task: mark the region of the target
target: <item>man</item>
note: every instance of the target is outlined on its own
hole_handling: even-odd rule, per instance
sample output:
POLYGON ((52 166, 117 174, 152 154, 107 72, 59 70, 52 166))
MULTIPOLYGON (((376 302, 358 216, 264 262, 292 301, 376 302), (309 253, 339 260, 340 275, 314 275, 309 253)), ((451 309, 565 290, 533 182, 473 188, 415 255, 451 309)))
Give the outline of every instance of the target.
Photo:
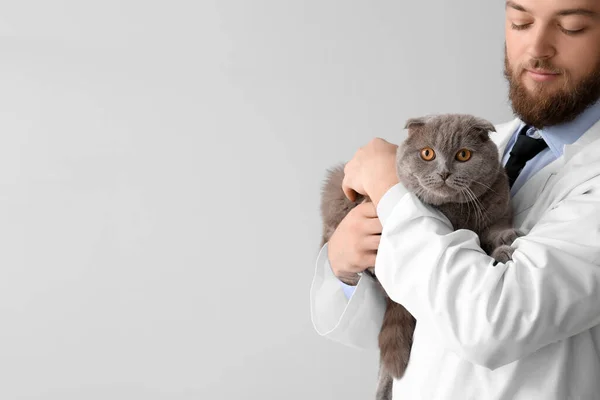
POLYGON ((513 242, 513 261, 497 264, 479 246, 477 235, 467 230, 455 231, 440 211, 426 205, 404 187, 394 173, 396 146, 377 137, 358 151, 346 167, 343 188, 348 198, 353 199, 356 192, 368 195, 374 202, 358 205, 345 218, 319 254, 311 292, 311 313, 315 329, 322 335, 352 347, 375 349, 386 303, 369 274, 363 274, 355 287, 348 287, 337 279, 375 265, 375 274, 391 299, 401 304, 417 319, 410 359, 405 375, 393 384, 394 399, 465 399, 556 400, 600 398, 600 122, 600 2, 596 0, 519 0, 506 2, 505 69, 515 120, 495 127, 498 133, 491 133, 499 148, 503 164, 525 164, 511 171, 514 182, 511 191, 516 226, 526 234, 513 242), (519 155, 517 148, 527 141, 540 143, 537 154, 519 155))

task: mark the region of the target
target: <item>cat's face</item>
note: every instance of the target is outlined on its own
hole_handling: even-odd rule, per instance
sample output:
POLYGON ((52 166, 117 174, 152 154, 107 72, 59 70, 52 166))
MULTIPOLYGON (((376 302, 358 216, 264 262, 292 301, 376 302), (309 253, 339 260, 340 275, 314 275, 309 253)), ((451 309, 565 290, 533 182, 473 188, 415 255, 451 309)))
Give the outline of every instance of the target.
POLYGON ((425 202, 436 205, 451 202, 465 202, 472 201, 490 188, 497 177, 500 165, 497 146, 489 139, 489 131, 495 131, 494 126, 487 121, 465 114, 446 114, 437 116, 408 120, 409 137, 397 148, 397 174, 403 184, 425 202))

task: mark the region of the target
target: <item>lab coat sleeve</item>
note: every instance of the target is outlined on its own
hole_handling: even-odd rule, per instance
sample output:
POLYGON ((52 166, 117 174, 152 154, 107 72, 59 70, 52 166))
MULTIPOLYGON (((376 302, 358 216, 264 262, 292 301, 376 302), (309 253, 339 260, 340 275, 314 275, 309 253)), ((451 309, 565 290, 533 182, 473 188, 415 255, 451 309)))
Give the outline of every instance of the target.
POLYGON ((547 211, 527 234, 515 240, 512 245, 515 249, 512 260, 494 265, 494 260, 481 249, 478 236, 470 230, 454 230, 449 220, 438 210, 422 201, 400 183, 387 190, 376 207, 383 228, 375 265, 375 274, 390 298, 405 307, 417 320, 427 321, 434 328, 444 346, 462 358, 492 370, 527 356, 545 346, 585 331, 600 323, 600 193, 597 188, 564 199, 547 211))
POLYGON ((386 307, 386 300, 382 291, 375 280, 367 274, 363 274, 359 280, 350 299, 345 294, 339 280, 334 274, 329 263, 327 249, 328 243, 325 243, 318 254, 312 283, 310 291, 310 301, 311 317, 314 328, 320 335, 337 342, 354 348, 378 350, 378 336, 381 328, 386 307))

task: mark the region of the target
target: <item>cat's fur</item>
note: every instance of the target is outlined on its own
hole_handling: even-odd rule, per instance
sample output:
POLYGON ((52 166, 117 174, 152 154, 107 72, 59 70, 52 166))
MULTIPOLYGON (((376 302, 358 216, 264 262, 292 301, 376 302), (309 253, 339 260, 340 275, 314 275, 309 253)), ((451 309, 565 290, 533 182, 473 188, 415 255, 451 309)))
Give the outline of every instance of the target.
MULTIPOLYGON (((499 262, 510 261, 513 250, 509 245, 521 234, 512 225, 512 212, 508 179, 499 158, 497 146, 489 139, 489 132, 495 132, 494 125, 483 119, 466 114, 443 114, 409 119, 404 127, 408 130, 408 136, 396 151, 396 172, 401 183, 424 202, 440 210, 450 221, 455 229, 468 229, 478 233, 482 249, 499 262), (424 147, 434 149, 436 156, 432 161, 425 161, 420 154, 424 147), (461 162, 455 158, 458 151, 466 148, 471 151, 471 159, 461 162), (445 183, 441 178, 445 173, 447 178, 445 183)), ((387 307, 378 339, 380 351, 380 366, 376 400, 391 400, 393 379, 402 377, 408 364, 416 320, 405 308, 387 297, 387 307)), ((371 200, 366 196, 358 194, 353 203, 343 194, 344 163, 327 171, 327 177, 322 188, 321 213, 323 224, 323 232, 320 248, 327 242, 341 221, 355 205, 371 200)), ((357 273, 353 278, 340 278, 347 284, 356 285, 360 277, 357 273)), ((364 271, 375 278, 373 266, 364 271)))

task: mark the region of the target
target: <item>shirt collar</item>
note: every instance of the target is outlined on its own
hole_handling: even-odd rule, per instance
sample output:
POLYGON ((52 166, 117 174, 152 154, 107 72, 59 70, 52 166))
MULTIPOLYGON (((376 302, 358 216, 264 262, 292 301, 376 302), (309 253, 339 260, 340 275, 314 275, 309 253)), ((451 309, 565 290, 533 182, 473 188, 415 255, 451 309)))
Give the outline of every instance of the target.
MULTIPOLYGON (((595 103, 586 109, 578 116, 574 120, 567 122, 547 127, 538 131, 555 156, 557 158, 563 155, 564 145, 571 144, 581 137, 586 131, 600 119, 600 100, 595 103)), ((519 132, 525 124, 522 120, 516 132, 519 132)))

